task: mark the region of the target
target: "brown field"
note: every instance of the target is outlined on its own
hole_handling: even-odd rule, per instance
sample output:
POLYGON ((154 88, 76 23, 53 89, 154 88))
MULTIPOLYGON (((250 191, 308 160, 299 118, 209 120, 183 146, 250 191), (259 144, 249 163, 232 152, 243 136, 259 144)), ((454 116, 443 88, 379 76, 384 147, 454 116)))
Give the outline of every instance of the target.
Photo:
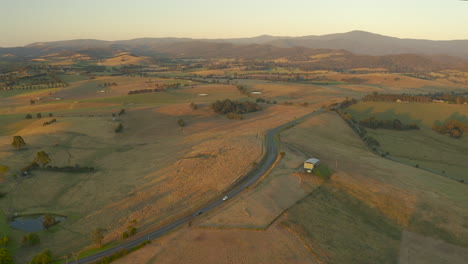
MULTIPOLYGON (((31 162, 36 152, 43 150, 50 154, 54 166, 76 165, 97 167, 97 172, 81 174, 36 172, 29 178, 13 178, 9 175, 2 191, 8 191, 7 202, 1 205, 2 212, 25 214, 45 212, 68 215, 67 221, 54 228, 54 232, 40 232, 42 247, 50 248, 57 254, 70 252, 89 244, 89 231, 99 227, 107 228, 106 242, 119 238, 131 219, 137 220, 140 230, 156 223, 162 223, 193 210, 205 202, 221 195, 224 189, 234 182, 260 156, 262 139, 265 131, 310 111, 294 107, 270 106, 260 112, 247 115, 245 120, 235 121, 213 114, 206 105, 197 110, 191 110, 187 103, 162 107, 147 106, 143 107, 135 106, 126 109, 127 114, 120 118, 124 125, 124 133, 118 134, 113 133, 116 123, 111 121, 111 113, 119 112, 119 108, 95 108, 55 113, 58 123, 42 127, 43 122, 51 118, 26 120, 20 115, 11 119, 11 123, 0 138, 0 155, 3 161, 11 167, 13 172, 31 162), (11 135, 22 135, 28 145, 26 149, 21 151, 11 150, 11 135), (183 118, 188 125, 182 129, 176 123, 177 118, 183 118)), ((224 88, 236 90, 230 86, 206 87, 200 86, 196 92, 222 93, 224 88)), ((22 251, 17 261, 24 261, 39 250, 33 248, 22 251)), ((41 106, 48 110, 61 104, 60 103, 31 106, 37 111, 41 106)), ((18 237, 25 233, 13 229, 13 236, 18 237)), ((94 103, 96 107, 102 107, 102 103, 94 103)))
POLYGON ((247 191, 229 201, 225 206, 207 215, 197 226, 206 227, 229 228, 242 228, 265 229, 278 217, 287 209, 303 198, 322 183, 319 179, 308 174, 302 173, 301 167, 306 156, 298 150, 288 146, 283 146, 282 150, 287 154, 282 158, 274 169, 258 184, 249 191, 247 191))
POLYGON ((143 264, 168 263, 204 263, 208 264, 223 263, 237 263, 241 264, 281 263, 288 264, 299 263, 303 264, 310 263, 318 263, 310 254, 305 245, 285 228, 279 225, 274 225, 265 231, 260 231, 240 229, 221 229, 199 228, 188 228, 162 239, 162 241, 155 244, 151 244, 140 250, 115 262, 116 264, 139 263, 143 264))

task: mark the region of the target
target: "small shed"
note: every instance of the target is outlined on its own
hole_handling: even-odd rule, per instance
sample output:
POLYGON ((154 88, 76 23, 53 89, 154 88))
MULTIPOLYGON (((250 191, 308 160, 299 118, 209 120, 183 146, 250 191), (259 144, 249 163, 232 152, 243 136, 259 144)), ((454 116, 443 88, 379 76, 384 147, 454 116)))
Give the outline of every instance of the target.
POLYGON ((309 172, 311 172, 314 168, 314 167, 320 163, 319 159, 314 158, 310 158, 304 162, 304 169, 308 171, 309 172))

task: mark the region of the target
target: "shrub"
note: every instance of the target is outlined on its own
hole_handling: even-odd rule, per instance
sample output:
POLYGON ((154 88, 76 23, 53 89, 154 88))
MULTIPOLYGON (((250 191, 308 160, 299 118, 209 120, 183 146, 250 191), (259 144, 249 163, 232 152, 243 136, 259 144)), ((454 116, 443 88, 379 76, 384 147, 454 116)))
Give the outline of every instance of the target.
POLYGON ((281 151, 280 154, 281 157, 284 157, 286 153, 283 151, 281 151))
POLYGON ((180 127, 184 127, 185 125, 185 121, 182 119, 178 119, 177 122, 180 127))
POLYGON ((192 110, 197 110, 198 109, 198 105, 192 102, 191 101, 190 106, 192 110))
POLYGON ((122 123, 119 123, 116 128, 115 131, 115 133, 121 133, 123 131, 123 127, 122 123))
POLYGON ((324 164, 318 164, 313 170, 314 175, 315 175, 323 179, 329 179, 332 174, 332 172, 330 168, 324 164))
POLYGON ((25 119, 32 119, 32 115, 31 114, 27 114, 25 117, 25 119))

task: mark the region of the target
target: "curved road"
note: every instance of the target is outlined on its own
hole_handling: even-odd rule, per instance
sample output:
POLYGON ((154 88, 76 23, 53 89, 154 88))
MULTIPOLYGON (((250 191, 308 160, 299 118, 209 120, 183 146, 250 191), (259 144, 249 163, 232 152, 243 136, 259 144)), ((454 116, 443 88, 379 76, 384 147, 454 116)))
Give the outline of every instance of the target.
MULTIPOLYGON (((280 132, 298 124, 308 118, 325 112, 324 108, 308 114, 280 126, 269 131, 266 136, 266 153, 257 167, 252 170, 228 191, 225 195, 229 197, 229 199, 238 194, 261 178, 273 165, 278 156, 279 145, 278 136, 280 132)), ((125 249, 129 250, 134 247, 145 241, 153 240, 164 235, 201 214, 209 211, 221 204, 225 202, 221 197, 220 199, 212 202, 201 209, 158 229, 148 233, 143 236, 137 237, 121 244, 117 246, 95 254, 78 259, 77 263, 82 264, 95 262, 120 250, 125 249)))

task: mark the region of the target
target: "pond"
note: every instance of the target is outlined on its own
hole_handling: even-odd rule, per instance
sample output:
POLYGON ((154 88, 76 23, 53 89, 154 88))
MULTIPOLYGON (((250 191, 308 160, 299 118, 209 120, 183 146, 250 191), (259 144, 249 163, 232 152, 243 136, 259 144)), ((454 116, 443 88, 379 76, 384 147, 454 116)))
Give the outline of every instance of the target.
MULTIPOLYGON (((43 223, 44 218, 45 214, 41 214, 37 215, 31 215, 19 216, 15 217, 12 221, 9 222, 9 225, 14 228, 29 232, 35 232, 40 231, 45 229, 42 223, 43 223)), ((66 216, 55 215, 51 215, 56 220, 57 224, 66 220, 66 216)))

